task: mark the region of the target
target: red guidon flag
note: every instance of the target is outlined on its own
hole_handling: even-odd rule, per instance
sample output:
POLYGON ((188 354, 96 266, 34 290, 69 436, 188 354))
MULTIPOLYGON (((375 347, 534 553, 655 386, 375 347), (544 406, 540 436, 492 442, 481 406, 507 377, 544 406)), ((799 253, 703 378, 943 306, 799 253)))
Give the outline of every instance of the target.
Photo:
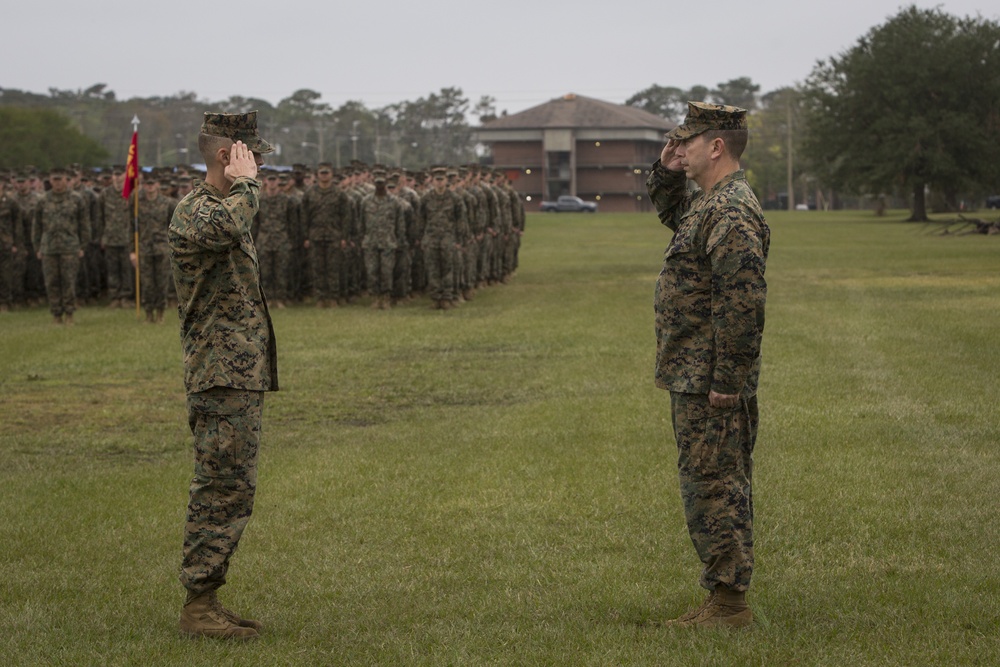
POLYGON ((138 158, 138 131, 135 130, 132 137, 127 160, 125 178, 122 195, 126 200, 136 186, 139 167, 138 158))

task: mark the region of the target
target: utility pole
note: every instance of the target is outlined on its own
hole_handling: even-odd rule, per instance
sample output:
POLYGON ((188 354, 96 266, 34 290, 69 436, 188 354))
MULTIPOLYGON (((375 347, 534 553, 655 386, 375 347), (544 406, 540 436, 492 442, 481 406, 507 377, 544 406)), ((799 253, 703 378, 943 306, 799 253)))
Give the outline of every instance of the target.
POLYGON ((793 173, 793 150, 792 113, 790 96, 786 90, 786 109, 787 113, 786 117, 787 139, 787 172, 788 210, 792 212, 795 208, 794 184, 793 173))

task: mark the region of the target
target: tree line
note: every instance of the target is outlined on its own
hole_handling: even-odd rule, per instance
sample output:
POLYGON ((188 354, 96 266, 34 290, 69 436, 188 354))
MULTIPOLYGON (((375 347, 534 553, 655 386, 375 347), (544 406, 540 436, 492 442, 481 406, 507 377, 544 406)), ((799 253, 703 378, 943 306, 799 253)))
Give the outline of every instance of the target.
MULTIPOLYGON (((911 207, 915 221, 926 219, 928 210, 960 210, 1000 191, 1000 23, 982 18, 955 17, 940 10, 908 7, 871 30, 846 51, 817 63, 805 82, 764 93, 748 76, 689 89, 653 84, 623 102, 674 122, 682 122, 689 100, 703 100, 750 109, 751 140, 744 158, 749 180, 765 203, 781 207, 839 207, 850 197, 854 203, 894 199, 911 207)), ((471 162, 480 155, 472 140, 473 124, 497 118, 496 99, 485 95, 473 104, 458 87, 445 88, 420 98, 371 109, 360 101, 349 101, 334 109, 315 90, 301 89, 274 105, 263 99, 234 96, 222 101, 200 100, 194 92, 121 101, 103 83, 75 91, 50 89, 47 95, 0 88, 0 139, 9 149, 0 155, 0 167, 17 168, 29 163, 44 168, 73 161, 93 166, 122 161, 127 152, 133 114, 141 117, 142 163, 161 165, 197 162, 196 139, 202 110, 210 109, 233 113, 259 109, 263 135, 281 148, 277 160, 283 164, 329 162, 339 166, 353 160, 411 167, 471 162)))

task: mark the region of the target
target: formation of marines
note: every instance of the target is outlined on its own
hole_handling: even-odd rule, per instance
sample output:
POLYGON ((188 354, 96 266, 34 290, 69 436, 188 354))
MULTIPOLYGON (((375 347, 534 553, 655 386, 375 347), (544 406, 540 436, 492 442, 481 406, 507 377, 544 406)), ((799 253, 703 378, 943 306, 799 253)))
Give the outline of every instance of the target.
MULTIPOLYGON (((304 303, 324 309, 345 306, 370 296, 371 308, 386 309, 421 296, 430 297, 430 308, 447 310, 473 298, 482 287, 507 282, 516 270, 525 221, 524 204, 504 173, 482 165, 440 166, 414 171, 356 162, 342 169, 325 162, 315 166, 293 165, 291 170, 261 170, 260 209, 252 226, 264 291, 275 308, 304 303)), ((131 307, 135 300, 135 266, 139 269, 141 306, 148 322, 163 322, 163 312, 175 300, 165 236, 176 205, 201 179, 202 173, 186 166, 142 172, 139 184, 127 200, 122 197, 125 175, 123 166, 94 172, 76 166, 44 173, 29 170, 0 177, 0 311, 48 303, 55 323, 71 325, 77 304, 131 307), (138 215, 139 253, 135 255, 135 211, 138 215)))

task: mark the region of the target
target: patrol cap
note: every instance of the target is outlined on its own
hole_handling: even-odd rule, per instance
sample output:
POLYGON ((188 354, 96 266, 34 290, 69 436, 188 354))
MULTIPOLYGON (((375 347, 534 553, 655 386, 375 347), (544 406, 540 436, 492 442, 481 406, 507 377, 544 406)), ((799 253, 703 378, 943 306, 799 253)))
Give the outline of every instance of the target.
POLYGON ((372 178, 375 183, 386 182, 387 178, 387 173, 385 169, 379 169, 377 168, 372 170, 372 178))
POLYGON ((202 133, 212 136, 223 137, 236 141, 241 141, 253 152, 263 154, 270 153, 275 150, 270 144, 259 136, 257 129, 257 110, 241 114, 231 114, 206 112, 201 130, 202 133))
POLYGON ((447 168, 443 166, 433 166, 430 170, 431 177, 435 179, 440 178, 447 178, 447 168))
POLYGON ((666 133, 666 139, 685 140, 707 131, 714 130, 747 130, 747 110, 738 107, 700 102, 688 101, 688 113, 683 124, 666 133))

